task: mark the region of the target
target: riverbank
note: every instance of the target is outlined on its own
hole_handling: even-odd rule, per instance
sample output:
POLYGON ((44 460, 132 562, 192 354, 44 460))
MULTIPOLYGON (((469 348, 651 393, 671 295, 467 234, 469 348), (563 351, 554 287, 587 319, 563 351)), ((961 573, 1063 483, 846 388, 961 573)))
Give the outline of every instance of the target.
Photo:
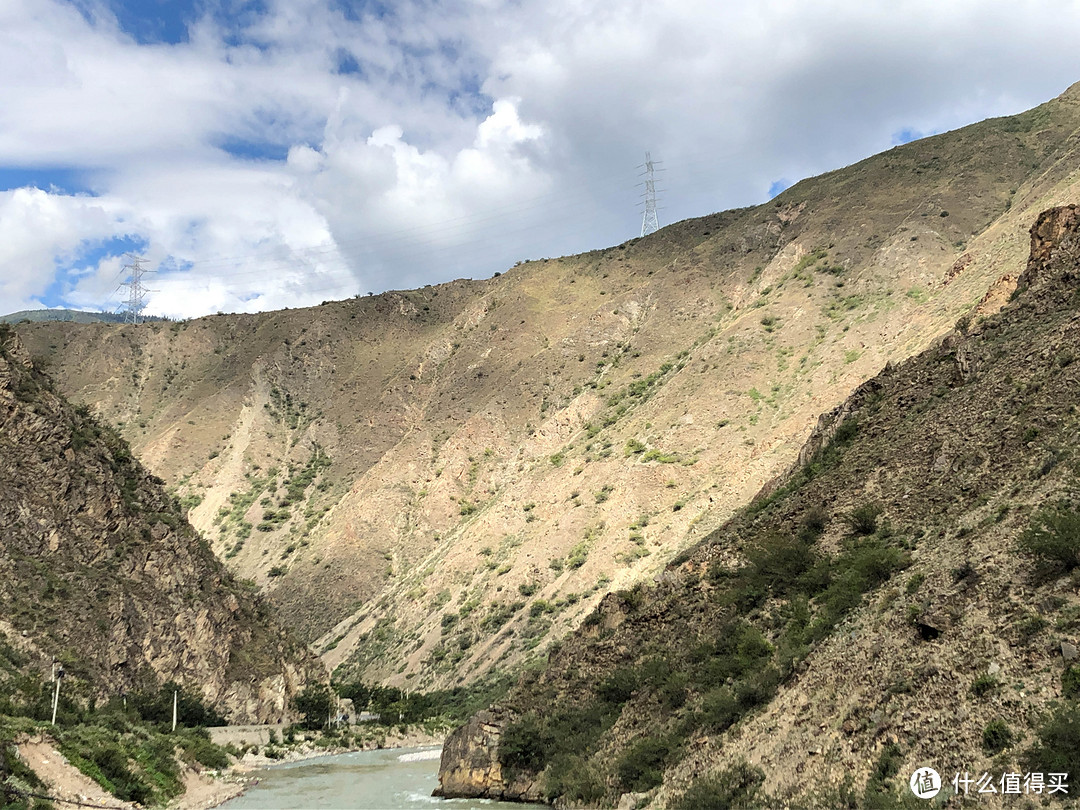
MULTIPOLYGON (((249 750, 224 772, 204 771, 185 768, 180 775, 186 791, 167 804, 167 810, 209 810, 243 794, 250 786, 258 781, 257 772, 270 766, 359 751, 406 748, 441 745, 446 734, 434 734, 422 728, 407 729, 403 731, 393 728, 357 740, 349 747, 318 745, 311 741, 275 746, 273 758, 249 750)), ((47 794, 66 803, 80 803, 108 810, 138 810, 138 806, 118 799, 72 765, 54 745, 43 737, 32 737, 17 745, 19 757, 47 784, 47 794)))
POLYGON ((353 744, 346 746, 333 746, 322 744, 317 740, 304 740, 293 743, 272 744, 273 757, 261 752, 247 751, 229 770, 235 773, 243 773, 277 764, 301 761, 317 757, 360 751, 406 748, 442 745, 447 732, 443 731, 435 733, 422 728, 410 727, 403 731, 395 727, 388 728, 374 727, 364 737, 352 736, 353 744))

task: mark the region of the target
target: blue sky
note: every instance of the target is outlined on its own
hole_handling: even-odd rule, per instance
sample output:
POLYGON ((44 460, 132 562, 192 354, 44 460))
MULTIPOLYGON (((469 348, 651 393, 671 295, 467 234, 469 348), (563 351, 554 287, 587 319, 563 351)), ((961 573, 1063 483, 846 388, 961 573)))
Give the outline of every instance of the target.
POLYGON ((199 16, 196 4, 182 0, 111 0, 108 6, 115 15, 122 31, 130 35, 140 44, 175 44, 187 41, 188 37, 187 25, 199 16))
POLYGON ((28 166, 0 166, 0 191, 30 186, 45 190, 53 189, 66 194, 93 194, 92 188, 87 180, 85 171, 81 168, 43 165, 32 165, 28 166))
POLYGON ((116 307, 125 251, 135 245, 159 268, 147 312, 186 317, 217 311, 254 311, 498 272, 523 259, 559 255, 619 243, 640 229, 637 168, 647 150, 664 165, 661 223, 766 200, 799 179, 851 163, 891 146, 991 116, 1019 112, 1056 95, 1080 77, 1080 57, 1070 45, 1080 33, 1080 7, 1032 0, 1021 9, 1002 0, 868 2, 783 0, 751 5, 720 0, 630 0, 617 4, 571 0, 397 0, 393 3, 307 0, 8 0, 0 16, 0 232, 0 311, 39 306, 116 307), (1047 38, 1042 21, 1053 16, 1056 36, 1047 38))

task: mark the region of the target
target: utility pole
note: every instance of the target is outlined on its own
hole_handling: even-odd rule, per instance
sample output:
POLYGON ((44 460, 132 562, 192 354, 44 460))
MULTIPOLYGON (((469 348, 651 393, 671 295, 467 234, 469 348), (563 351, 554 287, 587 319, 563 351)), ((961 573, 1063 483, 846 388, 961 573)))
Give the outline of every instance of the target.
POLYGON ((650 152, 645 152, 645 164, 637 168, 643 168, 644 172, 638 176, 643 176, 645 189, 642 195, 644 203, 644 213, 642 222, 641 235, 643 237, 654 232, 659 229, 657 213, 657 202, 654 171, 663 171, 663 169, 654 169, 663 161, 652 161, 650 152))
POLYGON ((55 688, 52 709, 52 719, 51 724, 55 726, 58 705, 58 701, 61 681, 64 675, 64 671, 62 665, 58 670, 54 670, 55 688))
POLYGON ((125 255, 132 261, 123 268, 131 271, 130 281, 121 282, 121 287, 128 287, 125 315, 125 323, 139 324, 141 320, 141 313, 145 305, 145 300, 147 292, 156 292, 145 287, 141 281, 145 274, 156 272, 146 269, 141 265, 147 259, 130 253, 125 255))
POLYGON ((174 689, 174 696, 172 718, 172 731, 175 732, 177 725, 178 691, 174 689))

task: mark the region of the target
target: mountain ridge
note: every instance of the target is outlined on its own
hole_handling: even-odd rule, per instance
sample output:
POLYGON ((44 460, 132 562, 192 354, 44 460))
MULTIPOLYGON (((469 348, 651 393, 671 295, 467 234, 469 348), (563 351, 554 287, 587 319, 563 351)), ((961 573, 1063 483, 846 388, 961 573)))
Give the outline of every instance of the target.
POLYGON ((604 594, 659 573, 671 556, 708 533, 793 462, 818 418, 883 365, 924 349, 966 312, 991 313, 1009 298, 1026 250, 1026 230, 1033 212, 1076 197, 1079 113, 1076 87, 1035 110, 914 142, 792 187, 767 204, 689 220, 609 249, 519 265, 488 281, 463 281, 283 312, 203 318, 186 323, 131 326, 24 324, 18 330, 36 357, 48 358, 61 389, 120 429, 143 461, 174 488, 195 523, 233 570, 263 586, 280 614, 339 674, 411 687, 450 685, 536 658, 579 624, 604 594))

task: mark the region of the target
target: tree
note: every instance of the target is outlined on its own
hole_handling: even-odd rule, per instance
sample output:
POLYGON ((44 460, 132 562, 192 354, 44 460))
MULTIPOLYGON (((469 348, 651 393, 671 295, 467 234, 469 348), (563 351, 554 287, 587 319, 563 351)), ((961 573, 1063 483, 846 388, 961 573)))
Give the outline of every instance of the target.
POLYGON ((333 703, 329 687, 325 684, 316 684, 307 687, 292 698, 293 707, 304 717, 303 725, 310 730, 320 728, 327 723, 333 703))

